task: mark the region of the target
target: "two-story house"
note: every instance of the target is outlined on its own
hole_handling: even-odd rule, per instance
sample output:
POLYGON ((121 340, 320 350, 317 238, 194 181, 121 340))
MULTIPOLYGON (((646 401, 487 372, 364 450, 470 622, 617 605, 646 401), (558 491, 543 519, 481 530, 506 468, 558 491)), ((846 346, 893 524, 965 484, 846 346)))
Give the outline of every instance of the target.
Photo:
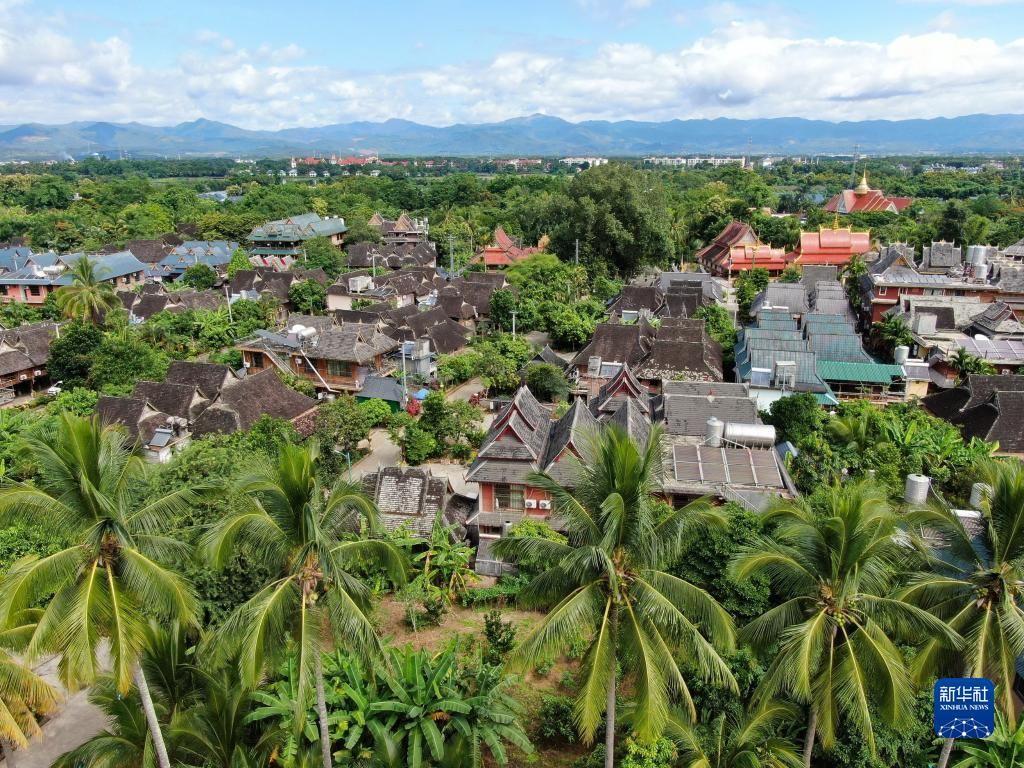
POLYGON ((242 351, 244 365, 252 373, 275 367, 307 380, 322 393, 360 392, 368 375, 383 375, 396 370, 396 362, 389 356, 399 348, 399 342, 380 332, 376 326, 351 322, 335 328, 332 318, 309 318, 308 324, 297 323, 280 333, 262 330, 236 345, 242 351))
POLYGON ((119 291, 130 290, 144 282, 147 268, 129 250, 117 253, 97 255, 77 253, 51 257, 45 254, 36 254, 20 268, 0 275, 0 302, 18 302, 30 304, 43 304, 50 294, 62 287, 73 284, 73 278, 69 271, 80 259, 87 258, 93 263, 95 276, 98 280, 109 283, 119 291))

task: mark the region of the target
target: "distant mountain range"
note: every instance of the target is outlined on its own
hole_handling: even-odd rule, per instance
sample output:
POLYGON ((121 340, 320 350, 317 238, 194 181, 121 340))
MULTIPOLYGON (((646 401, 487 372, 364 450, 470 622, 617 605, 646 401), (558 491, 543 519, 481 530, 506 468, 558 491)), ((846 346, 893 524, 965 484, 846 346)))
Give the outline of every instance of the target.
POLYGON ((966 153, 1016 153, 1024 150, 1024 115, 978 115, 960 117, 893 121, 830 122, 800 118, 683 120, 660 122, 620 121, 588 121, 576 123, 538 114, 494 123, 434 127, 396 119, 379 122, 359 122, 272 131, 247 129, 203 119, 171 126, 151 126, 138 123, 76 122, 58 125, 32 124, 0 126, 0 160, 82 157, 93 152, 109 156, 130 153, 132 157, 223 156, 283 156, 321 152, 346 154, 371 153, 395 156, 555 156, 578 155, 629 156, 693 154, 851 154, 856 146, 861 152, 877 154, 966 153))

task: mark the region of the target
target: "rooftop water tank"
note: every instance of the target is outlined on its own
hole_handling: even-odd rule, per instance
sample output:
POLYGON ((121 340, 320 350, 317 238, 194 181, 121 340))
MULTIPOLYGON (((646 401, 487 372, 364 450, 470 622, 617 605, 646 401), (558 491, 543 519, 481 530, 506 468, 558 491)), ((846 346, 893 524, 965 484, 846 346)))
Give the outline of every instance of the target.
POLYGON ((902 365, 906 363, 909 357, 909 347, 905 345, 900 345, 894 348, 894 362, 898 365, 902 365))
POLYGON ((991 487, 985 483, 977 482, 972 485, 969 500, 970 507, 975 510, 979 510, 987 499, 991 493, 991 487))
POLYGON ((724 422, 713 416, 706 421, 706 442, 708 446, 715 448, 721 447, 725 426, 724 422))
POLYGON ((776 443, 776 432, 774 426, 759 424, 731 423, 725 424, 724 437, 727 442, 745 446, 756 446, 771 447, 776 443))
POLYGON ((916 506, 923 505, 927 502, 928 493, 930 485, 930 478, 926 476, 918 474, 908 474, 905 483, 905 500, 907 504, 916 506))

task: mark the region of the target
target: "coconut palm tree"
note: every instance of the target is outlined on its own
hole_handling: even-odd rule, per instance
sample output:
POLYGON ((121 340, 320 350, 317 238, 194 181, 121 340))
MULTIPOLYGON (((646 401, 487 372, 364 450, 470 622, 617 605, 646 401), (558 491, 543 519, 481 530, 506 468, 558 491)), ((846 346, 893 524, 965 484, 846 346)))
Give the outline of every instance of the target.
POLYGON ((897 316, 886 315, 879 321, 872 323, 869 335, 871 344, 874 350, 883 355, 889 360, 893 359, 894 351, 897 346, 912 344, 913 339, 910 329, 902 318, 897 316))
POLYGON ((827 423, 828 430, 833 438, 841 444, 858 452, 864 451, 877 441, 872 435, 871 423, 867 414, 858 414, 853 413, 843 416, 836 416, 827 423))
POLYGON ((798 710, 793 705, 778 701, 773 701, 758 709, 738 716, 722 713, 713 720, 705 733, 701 733, 683 718, 673 718, 666 732, 680 747, 680 767, 685 768, 800 768, 802 762, 796 749, 790 740, 778 735, 779 728, 792 722, 798 717, 798 710))
MULTIPOLYGON (((913 521, 938 532, 942 537, 941 558, 934 559, 929 570, 920 573, 899 594, 900 598, 927 609, 966 639, 965 644, 955 652, 933 639, 926 642, 915 660, 915 674, 923 680, 936 673, 960 676, 988 677, 996 683, 1001 711, 1012 717, 1015 712, 1012 689, 1016 673, 1015 660, 1024 654, 1024 468, 1019 461, 987 464, 983 473, 990 489, 983 505, 983 526, 969 530, 957 514, 945 506, 932 506, 912 512, 913 521)), ((939 765, 944 768, 953 744, 950 739, 945 745, 939 765)))
POLYGON ((863 733, 870 750, 874 752, 874 718, 869 699, 874 701, 882 718, 898 727, 910 721, 913 692, 912 679, 894 639, 933 635, 955 645, 958 635, 930 613, 889 596, 912 551, 913 540, 899 528, 897 516, 881 488, 864 482, 827 488, 816 505, 805 499, 779 501, 764 514, 764 522, 775 525, 773 532, 741 550, 730 565, 733 576, 745 579, 757 574, 766 574, 783 603, 747 624, 739 634, 757 649, 775 654, 753 700, 757 707, 784 693, 809 708, 803 763, 809 767, 816 739, 827 750, 834 744, 838 720, 844 716, 863 733))
POLYGON ((269 566, 274 576, 248 601, 237 608, 214 635, 210 648, 216 660, 236 659, 242 684, 254 687, 268 669, 291 647, 298 658, 297 723, 315 692, 324 768, 331 767, 331 747, 324 690, 322 654, 340 646, 369 658, 379 654, 379 644, 367 614, 371 596, 369 590, 346 569, 366 561, 383 565, 394 582, 405 581, 405 560, 390 542, 378 539, 345 540, 346 533, 356 530, 361 520, 373 531, 379 523, 375 506, 353 485, 340 478, 329 491, 322 486, 315 467, 320 450, 315 442, 304 446, 282 445, 276 465, 258 465, 238 480, 233 489, 241 500, 240 509, 214 525, 200 544, 215 567, 222 567, 239 548, 245 548, 269 566))
POLYGON ((69 271, 72 281, 71 285, 62 287, 56 294, 57 306, 65 317, 98 324, 107 312, 122 306, 112 285, 97 276, 94 261, 84 256, 74 263, 69 271))
POLYGON ((718 651, 734 647, 734 628, 728 613, 705 591, 666 572, 696 530, 723 521, 703 500, 661 516, 653 494, 658 485, 662 461, 661 432, 654 428, 644 446, 638 446, 621 428, 612 424, 594 436, 577 468, 575 487, 570 491, 545 474, 532 475, 528 482, 550 494, 557 514, 567 521, 568 542, 564 544, 537 537, 505 538, 496 545, 500 556, 513 560, 522 557, 552 564, 523 590, 519 599, 528 605, 554 606, 514 652, 512 664, 532 666, 562 650, 579 637, 591 639, 584 661, 583 681, 575 706, 575 721, 585 741, 592 741, 603 714, 606 720, 606 766, 613 766, 618 664, 631 684, 635 705, 631 725, 645 741, 658 737, 667 725, 672 696, 678 696, 692 718, 696 713, 677 659, 683 658, 704 680, 736 690, 736 682, 718 651))
POLYGON ((55 707, 58 699, 57 691, 11 653, 21 652, 35 630, 35 624, 41 612, 37 610, 29 610, 16 617, 13 627, 0 632, 0 741, 8 766, 14 767, 14 749, 26 747, 30 739, 41 734, 36 715, 48 713, 55 707))
POLYGON ((152 768, 155 763, 152 737, 136 691, 122 696, 111 677, 99 678, 89 691, 89 701, 101 710, 106 717, 107 725, 105 729, 74 749, 61 755, 53 764, 53 768, 152 768))
POLYGON ((146 641, 146 615, 189 623, 194 620, 197 603, 187 582, 159 561, 188 554, 183 544, 161 535, 171 518, 185 513, 196 499, 195 490, 183 489, 159 498, 138 502, 138 490, 145 482, 146 464, 131 450, 129 438, 122 430, 102 427, 96 419, 63 414, 57 418, 54 425, 25 438, 22 448, 38 471, 32 483, 9 482, 0 487, 0 520, 25 515, 64 533, 72 545, 48 557, 28 556, 15 563, 0 586, 0 626, 27 608, 49 598, 25 650, 29 658, 48 653, 60 655, 59 672, 67 686, 94 683, 100 672, 102 647, 108 643, 114 685, 120 694, 128 693, 133 681, 139 692, 159 765, 164 768, 170 765, 140 657, 146 641))

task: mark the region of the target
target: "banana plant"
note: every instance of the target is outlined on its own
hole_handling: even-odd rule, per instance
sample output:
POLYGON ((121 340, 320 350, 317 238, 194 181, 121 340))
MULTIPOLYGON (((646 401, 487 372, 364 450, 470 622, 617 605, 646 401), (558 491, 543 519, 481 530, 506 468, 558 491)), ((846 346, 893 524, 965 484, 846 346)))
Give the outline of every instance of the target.
POLYGON ((484 763, 483 757, 484 747, 488 750, 494 762, 500 765, 508 765, 508 756, 504 742, 511 743, 528 755, 534 748, 519 722, 522 706, 506 692, 511 680, 503 674, 502 668, 478 663, 471 676, 463 675, 464 680, 468 679, 470 693, 465 701, 471 709, 466 715, 455 715, 450 722, 452 734, 447 740, 443 765, 449 768, 480 768, 484 763))
POLYGON ((386 715, 384 726, 374 726, 379 741, 388 731, 392 736, 395 748, 404 752, 406 768, 419 768, 442 761, 445 750, 445 738, 442 731, 454 717, 469 715, 474 710, 457 686, 456 653, 450 648, 433 657, 424 650, 415 651, 391 649, 390 654, 394 674, 384 678, 392 697, 374 702, 369 707, 371 712, 386 715))

